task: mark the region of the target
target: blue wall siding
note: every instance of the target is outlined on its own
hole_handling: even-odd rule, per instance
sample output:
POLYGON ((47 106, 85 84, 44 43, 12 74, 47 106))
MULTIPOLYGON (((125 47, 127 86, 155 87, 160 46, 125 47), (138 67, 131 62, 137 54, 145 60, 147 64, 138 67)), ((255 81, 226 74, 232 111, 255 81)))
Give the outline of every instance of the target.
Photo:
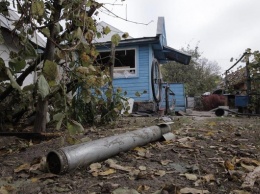
MULTIPOLYGON (((169 83, 170 90, 175 93, 175 96, 169 96, 170 102, 171 103, 173 98, 175 99, 175 106, 174 111, 180 111, 178 110, 186 111, 186 100, 185 95, 184 84, 180 83, 169 83)), ((165 108, 165 88, 163 88, 162 91, 162 101, 160 105, 161 108, 165 108)), ((166 84, 163 84, 163 86, 166 86, 166 84)), ((169 105, 171 106, 171 104, 169 105)))
POLYGON ((149 51, 150 51, 149 47, 150 46, 147 45, 143 46, 138 46, 137 53, 137 68, 138 74, 137 72, 138 77, 130 78, 118 78, 113 80, 113 84, 115 88, 120 87, 121 87, 123 91, 127 91, 127 97, 133 98, 136 102, 145 101, 151 100, 150 99, 150 89, 151 91, 150 84, 150 58, 149 60, 150 55, 149 51), (146 94, 142 94, 140 97, 136 97, 135 93, 137 92, 142 93, 145 89, 147 92, 146 94))

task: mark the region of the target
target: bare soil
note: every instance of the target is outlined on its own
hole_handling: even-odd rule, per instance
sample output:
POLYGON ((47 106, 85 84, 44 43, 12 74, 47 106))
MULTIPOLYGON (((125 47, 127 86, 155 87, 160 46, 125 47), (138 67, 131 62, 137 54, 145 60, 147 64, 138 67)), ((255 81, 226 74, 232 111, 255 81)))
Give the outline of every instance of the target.
POLYGON ((173 140, 153 142, 141 147, 119 154, 109 159, 117 163, 117 167, 110 166, 106 160, 90 166, 86 166, 63 175, 55 175, 47 172, 45 164, 45 157, 51 151, 72 144, 89 139, 94 140, 136 129, 155 125, 164 121, 157 117, 122 117, 116 122, 105 127, 86 127, 84 136, 70 137, 64 131, 61 137, 51 139, 39 140, 35 139, 26 140, 15 137, 0 137, 0 193, 69 193, 104 194, 112 193, 116 194, 123 193, 171 194, 180 193, 246 194, 260 194, 260 173, 256 171, 260 164, 260 117, 216 117, 210 113, 193 112, 192 116, 172 116, 174 123, 171 128, 174 135, 173 140), (246 180, 250 181, 251 185, 245 185, 246 180), (255 172, 254 177, 250 176, 255 172))

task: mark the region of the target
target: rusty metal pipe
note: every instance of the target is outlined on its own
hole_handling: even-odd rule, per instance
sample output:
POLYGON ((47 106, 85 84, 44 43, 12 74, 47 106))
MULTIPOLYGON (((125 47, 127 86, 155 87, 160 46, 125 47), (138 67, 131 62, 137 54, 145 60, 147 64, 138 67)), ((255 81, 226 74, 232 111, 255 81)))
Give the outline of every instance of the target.
POLYGON ((159 124, 161 125, 148 127, 125 133, 92 141, 79 144, 62 148, 49 152, 47 156, 47 164, 50 172, 56 174, 63 174, 77 168, 85 166, 95 162, 101 161, 117 154, 121 152, 127 151, 134 148, 138 146, 142 146, 146 144, 163 138, 163 135, 171 131, 171 128, 169 124, 159 124))

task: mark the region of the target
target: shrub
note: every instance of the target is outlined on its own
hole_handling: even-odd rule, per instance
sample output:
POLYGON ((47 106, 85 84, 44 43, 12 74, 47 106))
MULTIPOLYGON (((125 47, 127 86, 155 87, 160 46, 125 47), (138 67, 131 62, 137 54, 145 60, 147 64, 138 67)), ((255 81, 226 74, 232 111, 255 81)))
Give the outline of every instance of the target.
POLYGON ((208 111, 218 107, 218 106, 222 106, 225 105, 225 97, 221 95, 215 94, 214 94, 207 96, 203 96, 202 98, 202 102, 204 110, 208 111))

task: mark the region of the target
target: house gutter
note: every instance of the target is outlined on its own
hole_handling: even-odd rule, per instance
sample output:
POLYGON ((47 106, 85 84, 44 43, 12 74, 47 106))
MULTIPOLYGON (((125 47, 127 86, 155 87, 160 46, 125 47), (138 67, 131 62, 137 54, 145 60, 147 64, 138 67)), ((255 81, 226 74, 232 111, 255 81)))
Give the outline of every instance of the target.
MULTIPOLYGON (((158 44, 160 43, 159 38, 160 37, 146 37, 142 38, 137 38, 122 40, 120 41, 119 46, 124 46, 130 44, 141 44, 145 43, 150 44, 148 43, 153 44, 158 44)), ((107 41, 109 42, 97 43, 94 44, 98 47, 109 46, 111 45, 111 41, 107 41)))

